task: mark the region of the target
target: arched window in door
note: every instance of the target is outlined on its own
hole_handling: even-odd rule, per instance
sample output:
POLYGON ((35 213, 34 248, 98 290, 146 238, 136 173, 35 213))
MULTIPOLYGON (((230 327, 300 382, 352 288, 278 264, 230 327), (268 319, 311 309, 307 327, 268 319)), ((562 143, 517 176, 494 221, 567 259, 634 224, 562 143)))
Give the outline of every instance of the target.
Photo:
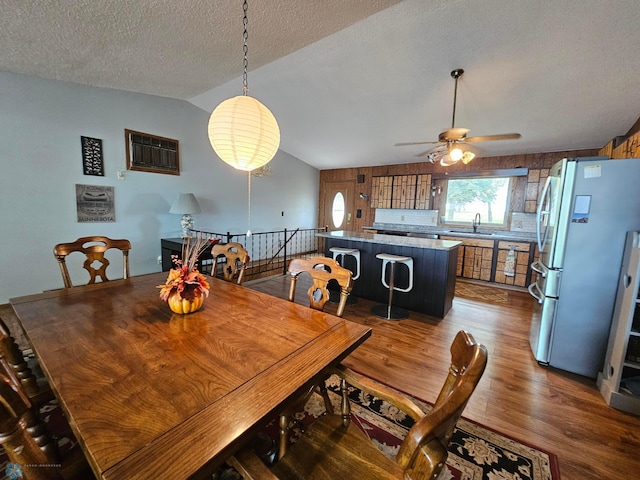
POLYGON ((333 198, 332 207, 332 218, 333 224, 336 229, 341 227, 344 221, 345 215, 345 199, 342 192, 337 192, 333 198))

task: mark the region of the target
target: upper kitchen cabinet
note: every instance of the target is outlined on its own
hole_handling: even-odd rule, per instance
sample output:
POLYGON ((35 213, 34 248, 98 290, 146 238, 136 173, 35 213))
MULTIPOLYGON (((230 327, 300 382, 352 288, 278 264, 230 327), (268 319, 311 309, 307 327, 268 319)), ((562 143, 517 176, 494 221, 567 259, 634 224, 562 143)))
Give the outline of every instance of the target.
POLYGON ((422 174, 420 175, 401 175, 372 177, 371 208, 424 209, 429 209, 431 174, 422 174))
POLYGON ((394 176, 383 176, 381 177, 373 177, 372 180, 371 203, 371 208, 391 208, 392 190, 394 176))
POLYGON ((416 183, 417 175, 404 175, 400 176, 395 176, 393 180, 392 197, 392 208, 407 209, 413 209, 415 205, 416 183))
POLYGON ((417 183, 415 205, 415 209, 430 209, 431 187, 431 174, 422 174, 417 176, 417 183))

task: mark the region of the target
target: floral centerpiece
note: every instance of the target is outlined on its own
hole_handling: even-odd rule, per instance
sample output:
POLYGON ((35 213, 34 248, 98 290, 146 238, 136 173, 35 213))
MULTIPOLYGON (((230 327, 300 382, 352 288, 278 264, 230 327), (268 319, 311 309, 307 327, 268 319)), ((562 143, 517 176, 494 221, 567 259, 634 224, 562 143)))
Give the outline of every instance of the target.
POLYGON ((204 275, 197 270, 199 256, 206 248, 218 243, 219 239, 204 238, 200 233, 193 237, 187 237, 183 242, 181 259, 176 255, 171 256, 175 267, 171 269, 164 285, 159 285, 161 299, 167 302, 173 312, 183 314, 195 312, 203 305, 204 298, 208 296, 210 287, 204 275))

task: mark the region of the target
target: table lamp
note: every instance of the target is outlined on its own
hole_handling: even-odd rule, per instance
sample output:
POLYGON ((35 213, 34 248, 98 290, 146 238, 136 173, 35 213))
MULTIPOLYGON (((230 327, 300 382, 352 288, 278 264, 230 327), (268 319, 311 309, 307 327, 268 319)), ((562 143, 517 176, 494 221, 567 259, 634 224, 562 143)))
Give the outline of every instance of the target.
POLYGON ((178 198, 171 207, 168 213, 177 214, 182 214, 181 222, 182 232, 181 237, 186 238, 191 236, 190 230, 193 229, 194 222, 191 214, 200 213, 201 211, 200 207, 193 193, 180 193, 178 198))

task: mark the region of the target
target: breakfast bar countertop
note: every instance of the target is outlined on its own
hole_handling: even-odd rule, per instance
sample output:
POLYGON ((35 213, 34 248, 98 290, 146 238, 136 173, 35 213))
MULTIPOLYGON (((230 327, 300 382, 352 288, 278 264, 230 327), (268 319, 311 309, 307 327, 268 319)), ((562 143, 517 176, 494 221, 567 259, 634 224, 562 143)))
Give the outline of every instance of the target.
POLYGON ((317 236, 333 239, 351 240, 369 243, 385 244, 406 247, 440 250, 451 250, 459 246, 462 242, 458 241, 411 237, 362 232, 346 231, 341 230, 324 233, 318 233, 317 236))

